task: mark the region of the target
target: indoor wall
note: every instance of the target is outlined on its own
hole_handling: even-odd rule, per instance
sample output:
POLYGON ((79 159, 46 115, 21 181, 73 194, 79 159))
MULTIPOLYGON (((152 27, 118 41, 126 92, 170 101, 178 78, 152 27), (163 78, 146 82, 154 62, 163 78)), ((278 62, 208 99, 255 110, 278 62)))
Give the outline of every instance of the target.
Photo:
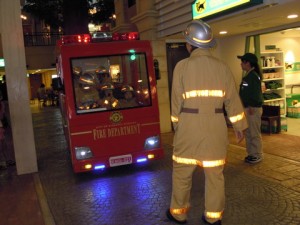
POLYGON ((221 59, 228 64, 233 74, 234 78, 236 82, 237 89, 241 81, 242 76, 242 72, 240 64, 240 60, 236 57, 239 55, 243 55, 245 50, 245 44, 246 36, 244 35, 237 35, 239 36, 234 36, 226 38, 219 39, 216 53, 217 57, 221 59))

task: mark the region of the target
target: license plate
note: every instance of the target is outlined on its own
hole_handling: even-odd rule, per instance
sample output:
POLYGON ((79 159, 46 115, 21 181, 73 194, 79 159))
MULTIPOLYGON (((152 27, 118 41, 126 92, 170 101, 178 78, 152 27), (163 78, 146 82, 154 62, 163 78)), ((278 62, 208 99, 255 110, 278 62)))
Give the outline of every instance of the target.
POLYGON ((124 165, 131 164, 132 164, 132 155, 128 154, 130 155, 126 155, 111 157, 109 158, 109 162, 111 167, 124 165))

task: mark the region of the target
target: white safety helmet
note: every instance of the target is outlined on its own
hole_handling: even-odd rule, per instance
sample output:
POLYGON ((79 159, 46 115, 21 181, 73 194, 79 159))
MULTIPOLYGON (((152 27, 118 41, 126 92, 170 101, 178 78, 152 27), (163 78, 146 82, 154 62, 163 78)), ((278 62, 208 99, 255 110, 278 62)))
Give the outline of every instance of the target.
POLYGON ((101 88, 101 90, 114 90, 114 85, 110 83, 105 83, 101 88))
POLYGON ((96 71, 95 69, 96 74, 109 74, 109 71, 103 66, 98 66, 100 67, 96 68, 96 71))
POLYGON ((73 70, 73 74, 76 75, 80 76, 82 73, 82 68, 78 66, 75 66, 71 69, 73 70))
POLYGON ((132 88, 130 85, 124 85, 121 89, 122 92, 134 92, 133 86, 132 88))
POLYGON ((186 29, 183 33, 184 36, 187 42, 193 46, 201 48, 211 48, 215 46, 217 41, 213 38, 213 34, 211 29, 209 25, 201 20, 194 20, 188 24, 186 29))
POLYGON ((82 74, 79 79, 79 83, 85 85, 91 86, 96 85, 97 81, 96 83, 96 79, 95 76, 91 73, 87 72, 83 74, 82 74))

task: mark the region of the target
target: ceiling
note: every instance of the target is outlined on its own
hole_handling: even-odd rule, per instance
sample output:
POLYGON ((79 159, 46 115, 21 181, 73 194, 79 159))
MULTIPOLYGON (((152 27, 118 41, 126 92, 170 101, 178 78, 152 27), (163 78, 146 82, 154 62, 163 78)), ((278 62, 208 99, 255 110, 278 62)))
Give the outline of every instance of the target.
MULTIPOLYGON (((214 32, 215 37, 221 38, 223 37, 241 34, 248 34, 250 35, 276 31, 285 29, 290 28, 300 27, 300 4, 299 0, 264 0, 265 3, 246 10, 216 19, 208 21, 209 24, 214 32), (287 19, 287 16, 291 14, 298 14, 298 18, 292 19, 287 19), (218 32, 225 30, 228 32, 225 36, 221 36, 218 32)), ((296 30, 292 31, 290 30, 283 33, 286 35, 296 36, 300 37, 300 30, 296 30)))

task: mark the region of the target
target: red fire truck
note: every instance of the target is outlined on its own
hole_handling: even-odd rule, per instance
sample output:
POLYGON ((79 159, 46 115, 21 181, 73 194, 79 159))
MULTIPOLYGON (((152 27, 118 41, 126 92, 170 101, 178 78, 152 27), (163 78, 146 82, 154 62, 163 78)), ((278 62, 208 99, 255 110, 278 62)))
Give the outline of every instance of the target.
POLYGON ((57 72, 62 84, 63 90, 60 96, 60 104, 63 120, 64 130, 72 161, 73 169, 75 173, 106 169, 106 168, 136 163, 143 163, 150 160, 158 159, 163 157, 163 150, 161 146, 158 103, 155 70, 150 41, 139 40, 137 32, 108 35, 102 34, 100 39, 94 39, 89 35, 79 35, 65 36, 58 42, 57 72))

